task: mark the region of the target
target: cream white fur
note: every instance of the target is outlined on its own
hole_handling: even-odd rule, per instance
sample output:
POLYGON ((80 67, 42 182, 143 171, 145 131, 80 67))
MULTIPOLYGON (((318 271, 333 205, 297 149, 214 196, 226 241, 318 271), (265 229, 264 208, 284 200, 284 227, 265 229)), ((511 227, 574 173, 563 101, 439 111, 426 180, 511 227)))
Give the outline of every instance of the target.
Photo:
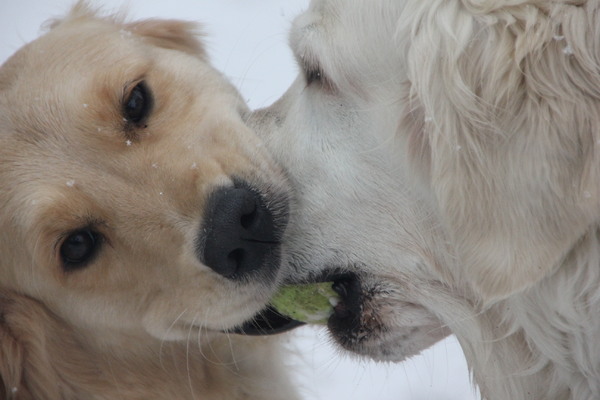
POLYGON ((316 270, 339 266, 366 274, 364 280, 384 289, 374 296, 368 310, 374 310, 385 329, 373 330, 369 339, 346 348, 378 359, 402 360, 443 336, 442 329, 433 329, 435 317, 457 334, 482 394, 486 399, 591 399, 600 397, 600 239, 600 6, 598 1, 566 1, 380 0, 370 1, 314 0, 307 11, 295 19, 290 41, 300 66, 312 77, 310 82, 301 75, 279 102, 254 114, 254 123, 266 134, 272 150, 289 170, 299 198, 296 220, 289 234, 298 274, 308 276, 316 270), (407 318, 407 303, 419 309, 415 317, 407 318), (322 79, 313 79, 318 68, 322 79))

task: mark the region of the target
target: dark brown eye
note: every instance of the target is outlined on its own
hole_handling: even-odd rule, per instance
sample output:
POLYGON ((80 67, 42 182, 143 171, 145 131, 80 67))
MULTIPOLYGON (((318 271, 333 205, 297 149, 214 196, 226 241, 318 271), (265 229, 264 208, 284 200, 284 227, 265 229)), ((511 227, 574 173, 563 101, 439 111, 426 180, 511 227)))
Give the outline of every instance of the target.
POLYGON ((147 85, 144 81, 140 81, 128 94, 123 103, 123 115, 126 121, 139 127, 145 126, 153 105, 153 101, 151 93, 147 85))
POLYGON ((310 65, 305 64, 303 70, 306 83, 307 86, 315 85, 319 88, 325 89, 328 91, 334 91, 334 86, 327 75, 323 71, 322 67, 317 63, 310 65))
POLYGON ((306 70, 305 74, 305 78, 308 86, 315 82, 321 82, 322 76, 322 72, 317 67, 316 69, 312 69, 306 70))
POLYGON ((102 240, 100 234, 87 228, 70 233, 62 243, 60 249, 60 256, 65 270, 69 271, 83 268, 91 262, 98 251, 102 240))

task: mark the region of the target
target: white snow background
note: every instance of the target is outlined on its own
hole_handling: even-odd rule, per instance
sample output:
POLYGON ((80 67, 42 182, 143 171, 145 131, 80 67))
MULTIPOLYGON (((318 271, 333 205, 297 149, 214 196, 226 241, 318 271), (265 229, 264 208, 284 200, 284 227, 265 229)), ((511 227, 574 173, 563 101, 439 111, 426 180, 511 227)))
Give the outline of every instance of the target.
MULTIPOLYGON (((206 40, 213 64, 227 76, 239 89, 252 108, 264 107, 276 100, 292 82, 297 70, 287 46, 287 31, 293 18, 308 5, 308 0, 94 0, 90 3, 110 13, 125 7, 132 19, 147 18, 174 18, 199 21, 203 23, 208 36, 206 40)), ((464 358, 455 337, 448 338, 414 358, 399 364, 380 364, 355 358, 333 347, 324 329, 308 327, 297 329, 290 340, 290 373, 296 376, 305 400, 478 400, 471 386, 464 358)), ((64 15, 74 1, 68 0, 0 0, 0 63, 5 61, 17 49, 43 32, 40 27, 47 19, 64 15)))

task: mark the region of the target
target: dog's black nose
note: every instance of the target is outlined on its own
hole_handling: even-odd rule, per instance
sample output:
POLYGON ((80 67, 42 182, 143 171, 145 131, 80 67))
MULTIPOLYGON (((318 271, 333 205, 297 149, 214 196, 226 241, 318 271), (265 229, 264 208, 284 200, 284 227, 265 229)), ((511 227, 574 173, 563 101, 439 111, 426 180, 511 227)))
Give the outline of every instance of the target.
POLYGON ((272 270, 279 267, 279 239, 283 228, 275 221, 273 213, 267 208, 263 199, 258 193, 249 188, 237 186, 222 188, 214 192, 209 199, 205 215, 205 221, 201 235, 204 235, 204 246, 199 246, 200 259, 209 267, 218 273, 229 278, 236 279, 258 270, 272 270))

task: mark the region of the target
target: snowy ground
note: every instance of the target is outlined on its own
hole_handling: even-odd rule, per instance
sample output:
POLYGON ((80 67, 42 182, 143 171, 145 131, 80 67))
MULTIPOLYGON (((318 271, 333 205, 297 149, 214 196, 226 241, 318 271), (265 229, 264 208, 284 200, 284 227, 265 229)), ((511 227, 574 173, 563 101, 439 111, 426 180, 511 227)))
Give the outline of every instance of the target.
MULTIPOLYGON (((92 0, 91 3, 109 11, 117 10, 121 5, 127 5, 131 16, 137 18, 161 17, 203 21, 208 37, 208 48, 214 64, 229 77, 241 91, 252 108, 268 106, 281 95, 296 75, 296 68, 286 44, 288 27, 294 16, 306 6, 309 0, 129 0, 92 0)), ((339 352, 330 345, 326 332, 322 329, 301 328, 290 341, 290 346, 298 349, 291 357, 290 364, 298 378, 305 400, 477 400, 470 385, 465 362, 457 342, 453 337, 439 343, 419 356, 400 364, 386 365, 355 359, 339 352)), ((0 0, 0 63, 7 58, 22 45, 40 34, 40 25, 49 18, 64 15, 72 0, 0 0)))

